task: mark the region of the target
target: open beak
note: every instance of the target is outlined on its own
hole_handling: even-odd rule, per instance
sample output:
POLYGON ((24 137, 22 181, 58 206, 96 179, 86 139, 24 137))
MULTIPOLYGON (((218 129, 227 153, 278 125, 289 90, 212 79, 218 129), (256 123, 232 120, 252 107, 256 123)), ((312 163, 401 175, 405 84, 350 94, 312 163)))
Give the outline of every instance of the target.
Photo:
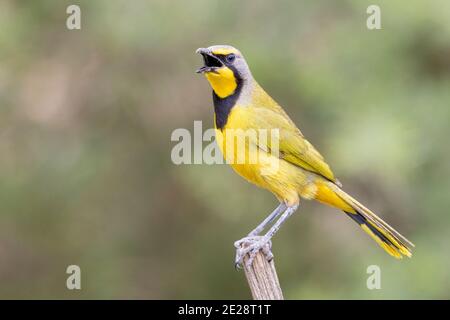
POLYGON ((200 67, 196 72, 199 73, 212 72, 217 73, 217 71, 216 70, 222 67, 223 67, 223 63, 208 50, 208 49, 204 48, 200 48, 196 50, 196 53, 198 53, 202 55, 204 63, 204 66, 200 67))

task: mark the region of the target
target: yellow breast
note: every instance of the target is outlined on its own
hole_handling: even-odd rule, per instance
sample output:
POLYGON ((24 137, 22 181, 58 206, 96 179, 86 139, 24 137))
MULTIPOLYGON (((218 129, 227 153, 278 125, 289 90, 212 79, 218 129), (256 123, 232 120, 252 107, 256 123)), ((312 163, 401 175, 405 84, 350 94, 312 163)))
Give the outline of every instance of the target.
POLYGON ((289 202, 296 203, 298 196, 298 190, 303 188, 302 183, 307 181, 305 171, 300 169, 272 154, 271 153, 257 147, 255 139, 258 139, 258 130, 242 130, 248 126, 244 123, 249 115, 250 107, 234 106, 230 113, 225 126, 222 130, 216 128, 216 141, 223 154, 225 160, 236 172, 250 182, 258 186, 269 190, 275 194, 278 198, 289 202))
POLYGON ((261 170, 264 166, 261 162, 261 157, 254 141, 255 137, 254 135, 249 135, 249 132, 242 129, 246 126, 240 124, 244 117, 243 107, 238 106, 234 106, 229 115, 225 127, 221 130, 216 128, 216 141, 227 163, 239 174, 251 182, 260 186, 265 183, 264 182, 261 175, 261 170))

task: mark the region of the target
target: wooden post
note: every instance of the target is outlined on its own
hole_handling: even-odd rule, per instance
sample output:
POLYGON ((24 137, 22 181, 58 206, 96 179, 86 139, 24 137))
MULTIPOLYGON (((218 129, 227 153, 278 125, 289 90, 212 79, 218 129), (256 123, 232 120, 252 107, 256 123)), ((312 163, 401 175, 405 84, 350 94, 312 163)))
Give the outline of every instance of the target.
POLYGON ((249 256, 244 257, 244 271, 254 300, 284 300, 283 294, 280 286, 273 259, 269 263, 263 254, 260 250, 256 255, 251 266, 246 265, 249 256))

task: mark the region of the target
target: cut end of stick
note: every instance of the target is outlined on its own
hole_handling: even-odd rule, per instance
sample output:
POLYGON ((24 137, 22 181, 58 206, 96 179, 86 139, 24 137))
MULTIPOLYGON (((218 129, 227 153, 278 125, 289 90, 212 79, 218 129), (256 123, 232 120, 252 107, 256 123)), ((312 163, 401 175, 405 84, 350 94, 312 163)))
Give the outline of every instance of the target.
POLYGON ((256 255, 251 266, 247 266, 247 263, 249 256, 244 257, 244 271, 254 300, 284 300, 283 294, 280 286, 273 259, 269 262, 260 250, 256 255))

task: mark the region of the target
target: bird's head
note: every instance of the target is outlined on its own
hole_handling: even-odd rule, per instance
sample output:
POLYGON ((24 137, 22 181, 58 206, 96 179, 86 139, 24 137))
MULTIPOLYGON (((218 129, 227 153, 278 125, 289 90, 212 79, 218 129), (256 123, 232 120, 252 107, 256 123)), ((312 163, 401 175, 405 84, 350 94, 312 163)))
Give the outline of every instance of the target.
POLYGON ((214 91, 220 98, 224 98, 233 94, 238 86, 244 82, 250 80, 252 76, 248 66, 240 51, 231 46, 225 45, 216 45, 206 48, 199 48, 196 52, 202 55, 205 65, 198 69, 196 73, 203 73, 211 85, 214 91))

